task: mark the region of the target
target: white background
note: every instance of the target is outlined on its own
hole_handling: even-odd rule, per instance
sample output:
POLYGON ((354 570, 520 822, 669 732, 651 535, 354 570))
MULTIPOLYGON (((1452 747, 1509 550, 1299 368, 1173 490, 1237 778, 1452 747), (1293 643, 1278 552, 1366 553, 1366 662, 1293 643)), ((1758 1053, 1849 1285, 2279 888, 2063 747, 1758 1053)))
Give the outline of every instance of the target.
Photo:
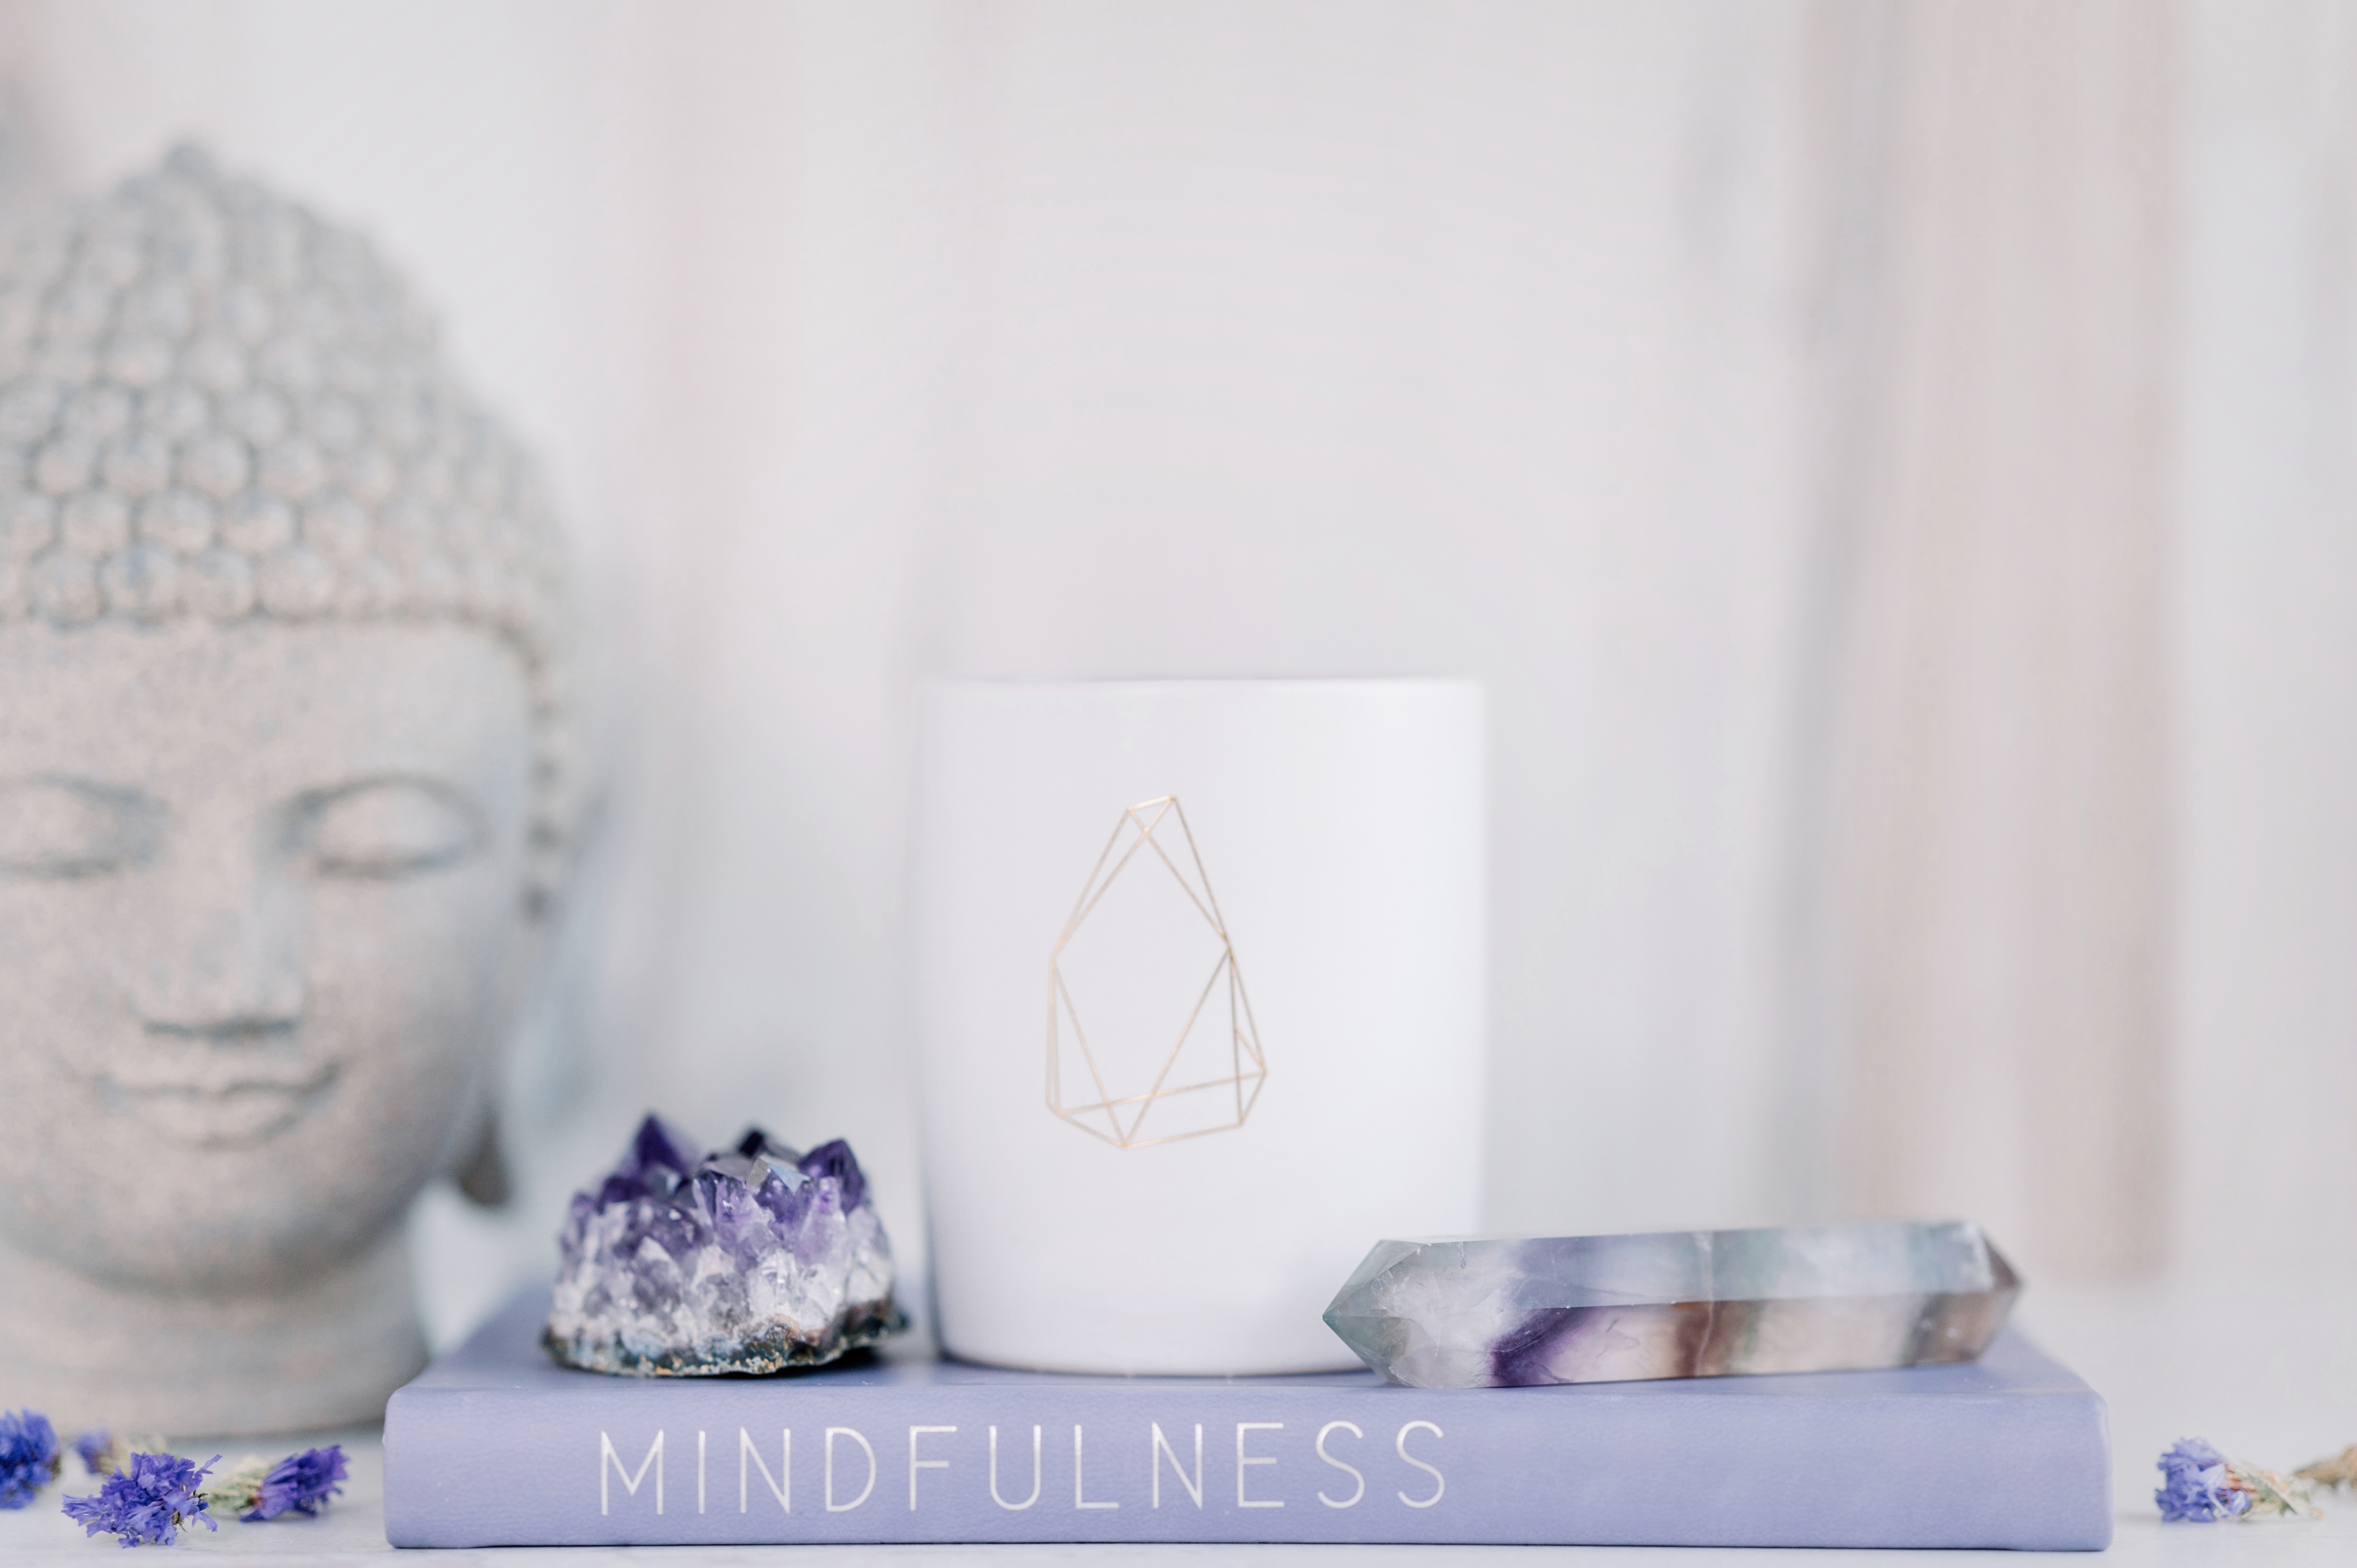
MULTIPOLYGON (((872 1167, 904 1252, 921 1239, 906 1068, 905 845, 912 683, 920 674, 1436 673, 1481 677, 1492 694, 1491 1222, 1515 1229, 1727 1224, 1921 1203, 1972 1209, 2039 1269, 2114 1265, 2041 1230, 2040 1124, 1963 1101, 1900 1112, 1827 1081, 1795 930, 1813 928, 1824 625, 1857 612, 1820 559, 1843 456, 1827 420, 1862 396, 1824 345, 1859 281, 1823 212, 1875 133, 1825 136, 1857 91, 1917 91, 1875 60, 1984 15, 2031 61, 2110 58, 2042 35, 2040 8, 1817 5, 1056 5, 81 4, 5 6, 0 166, 11 203, 104 183, 197 133, 227 161, 371 231, 439 306, 457 360, 544 458, 576 532, 608 806, 540 1023, 520 1053, 513 1122, 527 1192, 502 1222, 431 1197, 419 1230, 434 1326, 445 1337, 546 1257, 554 1206, 651 1103, 716 1141, 750 1113, 796 1142, 845 1134, 872 1167), (1824 1155, 1901 1115, 1926 1164, 1901 1191, 1828 1179, 1824 1155)), ((2166 1110, 2147 1131, 2161 1243, 2138 1262, 2198 1275, 2357 1271, 2357 23, 2340 6, 2199 2, 2158 8, 2169 293, 2143 337, 2163 367, 2161 718, 2146 736, 2167 804, 2158 1024, 2129 1043, 2166 1110)), ((2011 805, 1965 800, 1977 842, 2006 842, 2011 805)), ((1894 311, 1937 317, 1940 300, 1900 291, 1894 311)))

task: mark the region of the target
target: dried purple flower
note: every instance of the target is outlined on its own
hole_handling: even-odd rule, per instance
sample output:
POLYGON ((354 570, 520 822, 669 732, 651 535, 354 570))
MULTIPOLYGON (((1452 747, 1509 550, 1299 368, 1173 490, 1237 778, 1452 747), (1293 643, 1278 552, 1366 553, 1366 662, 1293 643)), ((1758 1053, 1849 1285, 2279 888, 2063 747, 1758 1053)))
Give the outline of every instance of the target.
POLYGON ((2305 1473, 2285 1476, 2251 1463, 2227 1460, 2217 1449, 2200 1438, 2182 1439, 2158 1460, 2165 1483, 2154 1496, 2165 1520, 2194 1522, 2283 1517, 2314 1519, 2322 1517, 2311 1499, 2311 1480, 2305 1473))
POLYGON ((2204 1523, 2241 1514, 2250 1509, 2250 1494, 2232 1485, 2224 1455, 2201 1438, 2186 1438, 2177 1443, 2157 1461, 2165 1481, 2154 1496, 2164 1520, 2204 1523))
POLYGON ((19 1510, 31 1504, 40 1488, 58 1474, 60 1454, 55 1432, 47 1416, 27 1409, 19 1412, 0 1412, 0 1509, 19 1510))
POLYGON ((87 1535, 115 1533, 126 1548, 145 1543, 172 1545, 180 1530, 195 1523, 215 1530, 217 1523, 206 1515, 207 1503, 197 1494, 213 1461, 201 1467, 188 1460, 167 1454, 135 1453, 123 1469, 106 1478, 96 1497, 69 1497, 63 1505, 66 1515, 85 1526, 87 1535))
POLYGON ((73 1447, 84 1466, 86 1474, 102 1477, 110 1474, 120 1466, 120 1456, 113 1454, 114 1441, 109 1430, 102 1428, 83 1432, 75 1440, 73 1447))
POLYGON ((240 1517, 248 1521, 271 1520, 290 1511, 312 1517, 338 1493, 348 1473, 347 1460, 339 1444, 323 1448, 314 1448, 281 1460, 263 1479, 255 1507, 240 1517))

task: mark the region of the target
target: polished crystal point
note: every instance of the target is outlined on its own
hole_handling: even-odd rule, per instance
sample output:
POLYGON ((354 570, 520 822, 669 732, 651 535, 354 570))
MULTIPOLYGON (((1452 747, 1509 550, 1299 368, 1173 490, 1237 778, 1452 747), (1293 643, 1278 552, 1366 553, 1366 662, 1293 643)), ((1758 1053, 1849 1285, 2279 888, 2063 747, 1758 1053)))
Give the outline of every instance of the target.
POLYGON ((1968 1360, 1979 1355, 2003 1326, 2021 1283, 2007 1262, 1972 1222, 1877 1222, 1812 1227, 1529 1239, 1460 1239, 1379 1242, 1335 1296, 1324 1320, 1366 1363, 1394 1383, 1425 1388, 1512 1386, 1880 1368, 1968 1360))
POLYGON ((848 1144, 834 1140, 804 1155, 750 1128, 734 1147, 707 1154, 653 1115, 647 1116, 619 1163, 597 1188, 576 1193, 560 1240, 562 1260, 543 1342, 557 1360, 590 1370, 636 1375, 683 1376, 770 1372, 825 1362, 899 1331, 905 1322, 893 1299, 893 1262, 879 1218, 848 1144))

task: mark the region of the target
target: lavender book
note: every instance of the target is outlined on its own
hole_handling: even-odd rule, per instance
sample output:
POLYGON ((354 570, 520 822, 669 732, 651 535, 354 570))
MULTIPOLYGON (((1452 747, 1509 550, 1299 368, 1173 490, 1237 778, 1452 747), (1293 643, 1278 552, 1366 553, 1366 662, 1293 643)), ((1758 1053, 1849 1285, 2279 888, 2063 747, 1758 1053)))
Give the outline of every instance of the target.
POLYGON ((1372 1372, 1224 1380, 1092 1378, 1011 1372, 944 1361, 889 1359, 770 1378, 640 1379, 564 1369, 538 1345, 548 1294, 529 1293, 391 1399, 385 1426, 385 1522, 394 1546, 833 1541, 1336 1541, 2103 1549, 2111 1540, 2106 1413, 2099 1395, 2013 1332, 2004 1333, 1977 1362, 1899 1369, 1505 1389, 1423 1390, 1385 1384, 1372 1372))

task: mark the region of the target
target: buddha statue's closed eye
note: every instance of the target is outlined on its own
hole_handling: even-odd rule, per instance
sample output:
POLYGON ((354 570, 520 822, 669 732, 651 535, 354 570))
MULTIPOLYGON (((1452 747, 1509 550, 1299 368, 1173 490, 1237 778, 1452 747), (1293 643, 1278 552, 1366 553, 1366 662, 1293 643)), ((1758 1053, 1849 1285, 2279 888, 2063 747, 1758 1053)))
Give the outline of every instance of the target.
POLYGON ((236 1432, 366 1420, 423 1359, 399 1222, 420 1187, 460 1164, 483 1125, 491 1069, 531 962, 565 828, 555 651, 560 572, 554 534, 513 451, 444 376, 418 317, 365 245, 182 153, 101 201, 69 212, 0 259, 0 1401, 125 1431, 236 1432))

